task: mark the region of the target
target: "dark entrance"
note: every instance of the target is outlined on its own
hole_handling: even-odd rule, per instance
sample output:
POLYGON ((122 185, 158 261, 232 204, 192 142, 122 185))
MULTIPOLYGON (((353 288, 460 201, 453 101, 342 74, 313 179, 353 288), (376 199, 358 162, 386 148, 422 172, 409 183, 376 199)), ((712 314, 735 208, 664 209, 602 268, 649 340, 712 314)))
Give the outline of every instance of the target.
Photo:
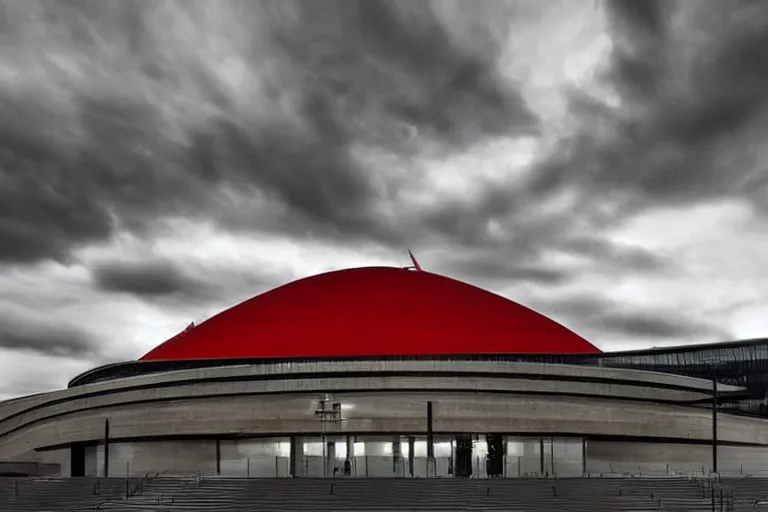
POLYGON ((454 476, 457 477, 462 477, 467 478, 472 476, 472 453, 473 443, 472 436, 468 435, 458 435, 455 437, 456 445, 454 476))
POLYGON ((70 457, 71 471, 70 475, 73 477, 85 476, 86 457, 85 454, 85 443, 73 443, 70 448, 70 457))
POLYGON ((486 470, 488 477, 502 477, 504 472, 504 448, 503 437, 498 434, 487 434, 486 437, 487 449, 486 470))

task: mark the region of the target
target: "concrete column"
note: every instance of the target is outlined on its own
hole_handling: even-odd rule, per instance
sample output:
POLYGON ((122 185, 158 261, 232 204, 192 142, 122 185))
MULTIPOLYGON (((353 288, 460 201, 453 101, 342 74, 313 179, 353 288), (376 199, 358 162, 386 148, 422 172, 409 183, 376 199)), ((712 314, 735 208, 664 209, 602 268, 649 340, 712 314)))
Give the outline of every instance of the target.
POLYGON ((508 445, 508 440, 506 436, 504 436, 502 441, 503 445, 502 458, 503 456, 503 465, 503 477, 506 478, 507 476, 507 467, 508 445))
POLYGON ((292 436, 290 440, 290 472, 293 477, 300 477, 304 476, 304 462, 303 443, 303 439, 298 437, 292 436))
POLYGON ((427 404, 426 421, 427 443, 427 456, 428 460, 432 460, 434 457, 434 445, 433 422, 433 402, 428 400, 427 404))
POLYGON ((409 436, 408 439, 409 452, 408 457, 408 476, 413 477, 414 475, 414 469, 415 447, 415 436, 409 436))
POLYGON ((393 476, 402 476, 401 467, 402 469, 402 463, 401 444, 400 437, 396 436, 393 441, 392 448, 393 470, 393 476))
POLYGON ((331 441, 326 441, 326 473, 327 477, 332 478, 338 476, 335 471, 336 463, 336 457, 335 442, 331 441))
POLYGON ((215 443, 216 471, 217 475, 221 475, 221 441, 218 439, 216 439, 215 443))
POLYGON ((346 457, 345 466, 348 460, 350 472, 350 476, 356 475, 356 462, 354 446, 355 444, 355 440, 354 436, 348 435, 346 437, 346 457))
POLYGON ((541 473, 543 466, 541 444, 539 440, 532 437, 523 438, 522 453, 522 457, 521 461, 518 465, 520 475, 534 473, 541 473), (539 449, 537 451, 537 444, 539 449))
POLYGON ((104 461, 103 465, 104 477, 109 477, 110 448, 110 426, 109 419, 105 419, 104 434, 104 461))

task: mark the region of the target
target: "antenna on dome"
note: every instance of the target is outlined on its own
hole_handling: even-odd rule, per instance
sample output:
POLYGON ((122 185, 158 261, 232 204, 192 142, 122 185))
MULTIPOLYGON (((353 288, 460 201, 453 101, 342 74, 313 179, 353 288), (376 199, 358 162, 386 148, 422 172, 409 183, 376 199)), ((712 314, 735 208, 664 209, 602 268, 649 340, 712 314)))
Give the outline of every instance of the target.
POLYGON ((411 267, 406 267, 406 269, 412 269, 417 271, 421 271, 423 270, 421 266, 416 258, 410 249, 409 248, 408 253, 413 264, 413 266, 411 267))

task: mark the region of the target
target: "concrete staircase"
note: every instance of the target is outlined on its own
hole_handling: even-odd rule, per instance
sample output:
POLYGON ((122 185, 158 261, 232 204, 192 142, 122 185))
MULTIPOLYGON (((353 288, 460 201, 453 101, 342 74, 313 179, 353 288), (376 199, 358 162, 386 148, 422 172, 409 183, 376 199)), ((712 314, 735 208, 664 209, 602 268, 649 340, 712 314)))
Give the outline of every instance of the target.
POLYGON ((757 478, 747 477, 724 477, 719 480, 717 486, 730 496, 733 504, 732 512, 739 512, 768 511, 768 477, 762 477, 757 478))
MULTIPOLYGON (((653 511, 712 512, 711 489, 701 481, 678 477, 659 478, 485 479, 254 479, 246 478, 161 476, 142 481, 138 493, 125 500, 126 479, 0 479, 0 511, 16 511, 57 512, 94 510, 111 511, 192 511, 243 512, 253 510, 292 511, 466 511, 475 510, 517 512, 648 512, 653 511), (94 494, 94 486, 98 486, 99 494, 94 494)), ((744 494, 744 503, 749 502, 747 495, 768 496, 768 489, 757 484, 738 482, 739 495, 744 494)), ((140 480, 128 482, 132 489, 139 487, 140 480)), ((717 500, 715 511, 721 510, 717 500)))
POLYGON ((85 477, 74 478, 0 478, 0 511, 17 512, 31 511, 36 512, 69 512, 93 510, 103 502, 114 500, 124 500, 126 493, 126 481, 130 491, 137 483, 137 480, 115 479, 85 477))
POLYGON ((197 480, 159 477, 146 484, 141 494, 123 503, 113 502, 101 510, 211 510, 244 511, 256 508, 267 510, 367 511, 438 510, 443 511, 476 510, 519 512, 539 512, 556 510, 566 512, 596 512, 678 510, 689 512, 710 511, 711 503, 703 497, 701 487, 686 479, 675 478, 655 479, 520 479, 510 480, 408 479, 288 479, 284 480, 206 477, 197 480))

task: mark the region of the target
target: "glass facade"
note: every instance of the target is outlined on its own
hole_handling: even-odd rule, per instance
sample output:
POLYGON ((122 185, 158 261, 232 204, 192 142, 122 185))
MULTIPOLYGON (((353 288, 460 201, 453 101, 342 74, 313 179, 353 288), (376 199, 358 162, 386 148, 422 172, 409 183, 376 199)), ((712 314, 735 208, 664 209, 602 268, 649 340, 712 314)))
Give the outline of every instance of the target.
POLYGON ((768 408, 765 404, 768 393, 768 338, 744 341, 699 345, 682 346, 581 356, 522 356, 514 359, 522 361, 535 361, 565 364, 584 364, 616 368, 624 368, 662 372, 710 380, 715 379, 720 383, 744 387, 748 390, 746 395, 738 398, 721 399, 720 406, 732 412, 754 415, 768 415, 768 408))
MULTIPOLYGON (((422 434, 390 436, 373 435, 359 436, 331 434, 324 436, 214 440, 155 442, 115 442, 110 444, 110 476, 140 477, 157 471, 160 464, 166 474, 218 474, 231 477, 283 478, 294 477, 321 478, 353 477, 376 478, 442 478, 456 476, 471 478, 511 478, 544 476, 581 477, 585 469, 585 444, 581 438, 524 437, 497 436, 501 448, 495 470, 486 436, 478 435, 434 436, 430 455, 428 436, 422 434), (464 454, 461 449, 462 439, 468 440, 464 454)), ((104 444, 86 447, 85 455, 85 476, 105 476, 104 444)))
MULTIPOLYGON (((219 475, 229 477, 296 478, 490 478, 571 477, 617 475, 642 475, 651 476, 707 474, 711 471, 711 445, 585 439, 574 437, 483 435, 435 435, 430 453, 428 437, 422 434, 389 436, 385 435, 356 436, 333 434, 325 436, 154 441, 150 442, 121 440, 109 443, 109 477, 141 477, 156 473, 172 476, 189 475, 219 475), (494 454, 493 438, 499 442, 499 450, 494 454)), ((733 475, 764 474, 768 446, 718 446, 718 463, 721 473, 733 475)), ((85 476, 105 476, 105 446, 100 444, 88 446, 80 455, 85 476)))

